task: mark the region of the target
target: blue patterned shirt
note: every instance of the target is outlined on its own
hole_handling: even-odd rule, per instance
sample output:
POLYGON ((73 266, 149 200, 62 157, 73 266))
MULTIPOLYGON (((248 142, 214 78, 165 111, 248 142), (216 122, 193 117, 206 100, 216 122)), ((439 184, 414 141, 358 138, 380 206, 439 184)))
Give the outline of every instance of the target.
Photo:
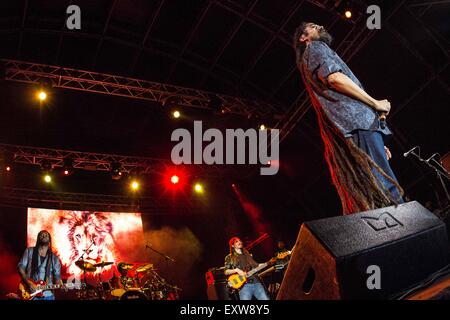
POLYGON ((321 41, 312 41, 306 48, 302 58, 304 66, 303 71, 309 73, 309 81, 304 85, 309 87, 319 102, 326 115, 346 137, 351 137, 355 130, 366 130, 379 131, 386 135, 392 134, 387 125, 383 130, 380 126, 379 116, 376 111, 361 101, 354 99, 335 90, 329 86, 327 78, 331 73, 340 72, 347 76, 361 88, 364 89, 360 82, 345 63, 328 45, 321 41), (315 87, 322 87, 323 91, 322 95, 315 87), (315 83, 308 83, 313 80, 315 83))

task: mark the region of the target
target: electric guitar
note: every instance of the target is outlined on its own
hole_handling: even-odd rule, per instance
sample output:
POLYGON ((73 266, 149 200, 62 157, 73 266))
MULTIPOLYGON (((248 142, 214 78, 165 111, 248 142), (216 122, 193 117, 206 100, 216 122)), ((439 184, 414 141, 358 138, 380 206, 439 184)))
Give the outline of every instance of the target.
POLYGON ((45 280, 36 281, 29 279, 36 287, 36 290, 33 292, 31 292, 28 286, 22 281, 20 282, 18 290, 19 297, 23 300, 31 300, 35 298, 36 297, 42 297, 44 291, 48 290, 63 289, 68 288, 68 286, 64 284, 46 284, 45 280))
POLYGON ((292 250, 294 249, 290 250, 280 253, 279 252, 275 258, 277 259, 281 259, 279 260, 283 259, 288 256, 292 254, 292 250))
POLYGON ((265 268, 270 264, 273 263, 273 260, 268 261, 270 262, 260 264, 259 266, 247 272, 247 276, 242 276, 237 273, 235 273, 229 276, 227 280, 228 280, 228 286, 234 289, 240 290, 245 284, 247 282, 248 278, 265 268))
POLYGON ((274 259, 276 260, 275 265, 275 269, 280 270, 278 269, 283 269, 288 265, 289 261, 279 261, 291 255, 293 251, 293 249, 280 253, 278 253, 274 259))

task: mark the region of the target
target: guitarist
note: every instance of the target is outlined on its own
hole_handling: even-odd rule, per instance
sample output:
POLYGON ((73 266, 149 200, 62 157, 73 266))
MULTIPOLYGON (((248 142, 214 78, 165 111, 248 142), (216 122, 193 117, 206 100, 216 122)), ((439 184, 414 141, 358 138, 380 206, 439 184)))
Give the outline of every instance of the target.
MULTIPOLYGON (((244 248, 241 240, 237 237, 234 237, 229 240, 230 254, 225 257, 225 275, 231 275, 236 273, 245 277, 247 276, 247 272, 261 265, 256 262, 248 251, 244 248)), ((250 300, 254 297, 258 300, 269 300, 269 296, 267 295, 266 290, 258 276, 256 274, 249 277, 239 292, 239 296, 240 300, 250 300)))
POLYGON ((277 243, 277 250, 274 255, 275 263, 274 270, 275 268, 275 273, 279 273, 283 275, 284 272, 288 264, 290 259, 290 255, 291 251, 287 248, 285 242, 282 240, 278 240, 277 243))
POLYGON ((268 291, 272 297, 276 297, 278 291, 281 285, 284 275, 286 269, 288 265, 290 260, 290 256, 292 251, 287 248, 285 242, 281 239, 277 241, 277 250, 275 251, 273 259, 275 260, 271 280, 268 286, 268 291))
MULTIPOLYGON (((57 255, 52 250, 50 233, 42 229, 38 234, 35 246, 26 249, 18 265, 18 272, 22 280, 22 283, 26 286, 30 293, 36 291, 36 286, 34 282, 44 280, 47 285, 56 284, 63 284, 61 278, 61 262, 57 255)), ((34 300, 54 300, 55 298, 51 290, 45 290, 42 297, 35 296, 34 300)))

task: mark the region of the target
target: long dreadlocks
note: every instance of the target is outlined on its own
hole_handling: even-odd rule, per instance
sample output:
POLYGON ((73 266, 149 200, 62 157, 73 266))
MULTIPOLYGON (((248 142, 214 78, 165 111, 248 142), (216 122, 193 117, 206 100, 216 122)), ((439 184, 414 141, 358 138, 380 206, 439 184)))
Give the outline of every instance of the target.
MULTIPOLYGON (((299 38, 308 24, 304 22, 296 31, 294 35, 294 47, 296 54, 296 62, 301 74, 303 80, 305 84, 309 84, 314 87, 306 86, 313 105, 316 112, 321 135, 324 142, 325 150, 325 157, 331 174, 332 180, 340 197, 343 209, 343 214, 349 214, 384 207, 391 205, 398 204, 398 199, 394 199, 391 194, 378 179, 375 172, 377 172, 397 187, 401 195, 403 195, 403 190, 398 183, 384 172, 365 152, 355 145, 351 139, 346 139, 343 135, 324 113, 319 101, 314 94, 314 92, 332 101, 334 100, 326 94, 326 86, 313 81, 311 73, 307 69, 305 65, 305 44, 299 42, 299 38)), ((330 44, 331 37, 319 40, 330 44)))
POLYGON ((31 269, 31 276, 34 274, 38 273, 39 261, 39 250, 38 250, 43 244, 41 241, 41 236, 43 233, 47 233, 49 237, 49 240, 47 252, 47 258, 48 256, 46 271, 46 276, 47 278, 48 265, 52 258, 51 236, 49 232, 45 230, 41 230, 38 234, 35 246, 32 254, 31 269))

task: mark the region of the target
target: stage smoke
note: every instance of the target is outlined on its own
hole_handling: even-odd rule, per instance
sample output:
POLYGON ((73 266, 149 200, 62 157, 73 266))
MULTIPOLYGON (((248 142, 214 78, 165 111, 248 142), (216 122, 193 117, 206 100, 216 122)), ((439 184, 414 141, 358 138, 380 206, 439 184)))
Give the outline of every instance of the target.
POLYGON ((203 247, 198 238, 193 234, 191 230, 185 227, 180 229, 176 229, 164 226, 161 229, 148 231, 144 234, 148 246, 174 259, 175 263, 166 259, 159 254, 148 248, 145 255, 153 265, 161 276, 165 277, 167 281, 184 289, 188 286, 190 281, 192 281, 190 273, 194 266, 200 258, 203 251, 203 247))
POLYGON ((0 278, 0 299, 7 299, 6 294, 13 292, 16 292, 20 281, 20 278, 17 272, 17 265, 19 261, 20 257, 14 254, 8 246, 0 236, 0 260, 2 263, 2 275, 0 278))

